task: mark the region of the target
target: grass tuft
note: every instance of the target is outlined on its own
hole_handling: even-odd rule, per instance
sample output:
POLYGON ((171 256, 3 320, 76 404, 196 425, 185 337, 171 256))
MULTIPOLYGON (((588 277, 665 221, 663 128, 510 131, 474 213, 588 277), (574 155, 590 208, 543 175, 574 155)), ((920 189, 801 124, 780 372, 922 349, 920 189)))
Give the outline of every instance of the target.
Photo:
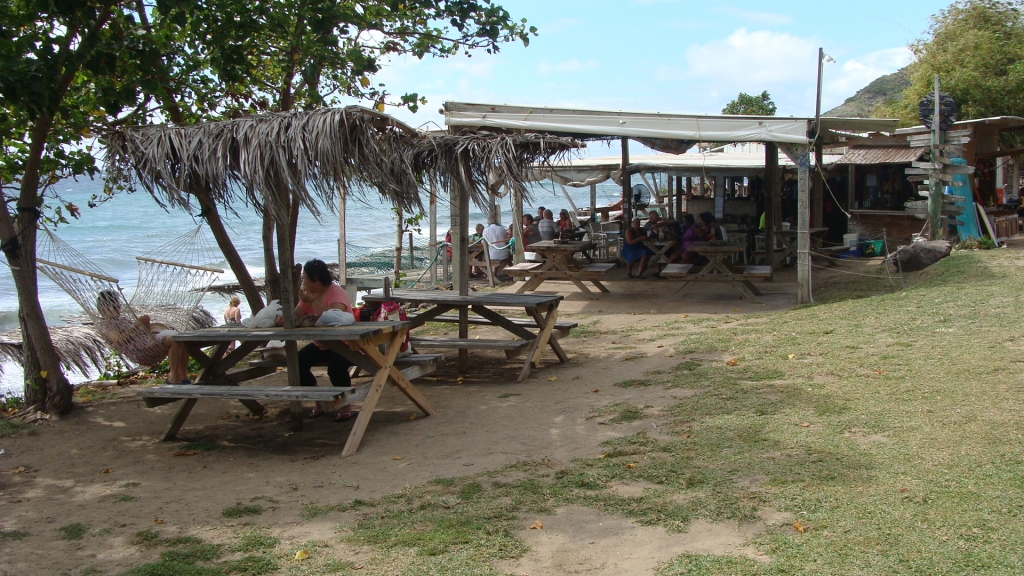
POLYGON ((88 531, 89 527, 81 523, 71 523, 57 528, 57 530, 60 534, 60 539, 65 540, 82 540, 84 536, 88 531))
POLYGON ((25 430, 28 426, 26 423, 18 421, 0 418, 0 438, 10 437, 25 430))
POLYGON ((264 554, 249 554, 238 559, 228 562, 223 565, 224 572, 239 576, 260 576, 272 573, 278 570, 279 566, 275 560, 269 556, 264 554))
POLYGON ((271 550, 278 545, 279 539, 260 529, 251 529, 240 532, 236 541, 231 547, 231 552, 250 553, 271 550))
POLYGON ((231 519, 249 516, 257 516, 262 514, 264 510, 263 506, 251 504, 249 505, 245 505, 240 502, 235 505, 222 510, 222 516, 231 519))
POLYGON ((21 540, 29 536, 29 532, 21 530, 16 530, 8 531, 0 530, 0 539, 15 540, 21 540))
POLYGON ((131 537, 130 542, 131 544, 139 546, 154 546, 160 539, 160 533, 151 529, 146 530, 138 531, 131 537))

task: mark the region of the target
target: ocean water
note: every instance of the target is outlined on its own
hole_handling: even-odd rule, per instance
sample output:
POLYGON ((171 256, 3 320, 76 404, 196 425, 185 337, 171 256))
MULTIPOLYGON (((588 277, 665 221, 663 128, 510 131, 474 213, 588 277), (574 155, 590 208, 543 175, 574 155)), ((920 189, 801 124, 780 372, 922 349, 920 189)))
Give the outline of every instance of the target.
MULTIPOLYGON (((122 194, 93 209, 86 207, 89 196, 102 191, 102 181, 86 180, 61 182, 56 187, 62 197, 82 208, 81 218, 55 229, 57 235, 119 281, 126 294, 131 295, 137 276, 135 257, 155 249, 196 226, 198 222, 192 215, 180 210, 165 211, 145 192, 122 194)), ((394 247, 396 225, 394 213, 374 193, 363 199, 350 198, 346 206, 346 234, 351 260, 354 247, 394 247)), ((338 218, 329 210, 320 222, 307 212, 300 214, 295 260, 301 262, 314 258, 337 262, 338 218)), ((223 215, 235 245, 251 274, 258 277, 264 272, 261 220, 252 209, 239 205, 236 216, 223 215)), ((62 316, 81 313, 80 306, 44 275, 39 275, 39 298, 49 325, 60 325, 62 316)), ((17 295, 6 261, 0 258, 0 333, 17 327, 17 295)), ((537 206, 543 205, 558 213, 559 208, 571 208, 560 189, 546 182, 532 186, 532 201, 524 204, 524 211, 535 215, 537 206)), ((4 364, 0 376, 0 394, 20 394, 22 386, 21 366, 4 364)), ((622 190, 609 181, 598 186, 598 205, 605 205, 615 200, 622 190)), ((438 198, 438 237, 442 239, 450 224, 447 199, 438 198)), ((201 304, 219 318, 227 299, 208 294, 201 304)), ((211 263, 226 270, 218 281, 231 281, 235 278, 207 232, 217 260, 211 263)), ((589 189, 567 189, 578 207, 589 206, 589 189)), ((486 215, 471 205, 470 224, 486 223, 486 215)), ((502 201, 502 222, 507 225, 511 220, 511 203, 507 198, 502 201)), ((426 243, 430 225, 424 217, 421 237, 416 243, 426 243)), ((72 381, 84 381, 95 375, 70 374, 72 381)), ((243 301, 243 318, 250 313, 243 301)))

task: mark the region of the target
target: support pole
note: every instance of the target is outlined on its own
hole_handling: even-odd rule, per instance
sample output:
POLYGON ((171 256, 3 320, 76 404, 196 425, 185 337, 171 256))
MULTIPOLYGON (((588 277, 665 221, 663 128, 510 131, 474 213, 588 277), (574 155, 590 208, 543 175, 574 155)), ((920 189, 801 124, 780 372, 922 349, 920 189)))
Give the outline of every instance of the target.
POLYGON ((339 224, 338 256, 339 268, 338 276, 340 285, 344 286, 348 284, 347 267, 347 246, 346 223, 346 193, 342 189, 339 194, 338 206, 339 224))
POLYGON ((764 180, 765 198, 764 204, 765 208, 765 231, 764 252, 765 265, 775 267, 775 231, 778 226, 775 211, 775 203, 779 195, 778 158, 778 146, 773 143, 765 143, 765 176, 764 180))
POLYGON ((596 210, 597 196, 597 184, 590 184, 590 218, 593 223, 598 221, 596 210))
POLYGON ((430 278, 431 286, 436 288, 437 282, 437 262, 434 260, 438 253, 437 244, 437 194, 435 182, 431 179, 429 186, 429 238, 428 247, 431 260, 430 269, 430 278))
POLYGON ((856 172, 854 163, 848 166, 848 196, 847 211, 855 209, 856 195, 856 190, 855 186, 856 178, 856 172))
POLYGON ((666 198, 666 208, 668 217, 672 219, 677 219, 674 215, 673 208, 674 186, 674 178, 670 175, 666 174, 667 195, 666 198))
POLYGON ((809 180, 810 160, 810 146, 804 145, 798 148, 797 156, 798 176, 798 222, 797 271, 798 281, 797 304, 807 304, 812 303, 809 223, 810 209, 809 202, 810 184, 809 180))
POLYGON ((815 164, 814 169, 812 195, 812 211, 811 226, 819 227, 824 226, 823 211, 824 176, 822 167, 823 157, 823 148, 820 142, 814 145, 815 164))
POLYGON ((524 254, 525 248, 523 241, 522 225, 523 217, 523 207, 522 194, 520 190, 513 188, 510 193, 510 197, 512 206, 512 223, 513 237, 515 241, 516 250, 513 256, 513 262, 517 264, 525 262, 524 254))
POLYGON ((683 209, 683 204, 684 194, 688 189, 690 183, 690 179, 686 177, 685 181, 687 188, 685 192, 683 189, 683 185, 684 181, 682 176, 676 176, 676 196, 675 200, 676 208, 676 216, 678 221, 682 221, 683 209))
MULTIPOLYGON (((450 203, 452 231, 452 272, 454 288, 460 296, 467 296, 469 287, 468 278, 468 259, 469 217, 469 204, 472 182, 460 178, 452 183, 450 203)), ((468 339, 468 307, 459 307, 459 339, 468 339)), ((468 369, 468 350, 464 348, 459 350, 457 368, 459 373, 465 373, 468 369)), ((471 162, 468 152, 463 152, 459 162, 464 166, 469 166, 471 162)))
MULTIPOLYGON (((276 227, 278 254, 278 260, 280 267, 280 301, 282 306, 283 322, 285 329, 295 328, 295 320, 293 312, 297 290, 294 271, 294 255, 290 237, 289 225, 280 222, 276 227)), ((285 344, 288 386, 300 386, 299 379, 298 352, 296 340, 285 340, 285 344)), ((297 431, 302 429, 303 421, 302 406, 301 402, 290 402, 291 429, 297 431)), ((283 204, 288 207, 294 200, 287 191, 282 191, 283 204)), ((287 223, 289 219, 280 219, 287 223)), ((291 210, 284 210, 288 214, 291 210)))
MULTIPOLYGON (((937 171, 933 171, 929 181, 929 199, 928 210, 931 223, 931 240, 937 240, 941 239, 942 225, 941 213, 943 188, 941 181, 937 177, 937 171)), ((939 75, 934 74, 934 113, 932 121, 933 129, 931 151, 931 160, 934 164, 939 162, 940 155, 939 150, 942 143, 942 135, 940 131, 940 104, 939 75)))
POLYGON ((401 210, 396 210, 397 225, 396 238, 396 242, 394 252, 394 286, 399 288, 402 262, 401 263, 402 245, 404 233, 403 224, 403 214, 401 210))
POLYGON ((631 178, 628 173, 629 159, 629 139, 624 137, 621 140, 621 172, 623 220, 624 225, 624 229, 629 227, 632 220, 632 206, 631 183, 631 178))

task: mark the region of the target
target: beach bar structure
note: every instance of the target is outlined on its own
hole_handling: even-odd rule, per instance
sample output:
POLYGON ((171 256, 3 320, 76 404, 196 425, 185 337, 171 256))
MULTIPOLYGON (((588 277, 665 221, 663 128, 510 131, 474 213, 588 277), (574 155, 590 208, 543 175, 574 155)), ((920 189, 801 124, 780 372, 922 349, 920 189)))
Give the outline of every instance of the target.
MULTIPOLYGON (((824 148, 840 144, 848 135, 874 132, 893 133, 899 121, 892 119, 826 118, 704 115, 691 115, 654 112, 634 112, 446 102, 443 109, 447 126, 453 131, 467 129, 537 133, 571 137, 583 141, 621 140, 622 152, 620 164, 623 198, 629 198, 634 174, 640 173, 643 167, 630 161, 628 141, 633 140, 651 149, 674 154, 683 154, 699 143, 725 143, 759 142, 765 144, 766 205, 773 206, 780 201, 778 155, 780 151, 797 166, 798 289, 797 303, 812 303, 810 248, 811 213, 821 214, 820 171, 817 185, 819 189, 812 208, 812 166, 821 165, 824 148), (818 162, 812 164, 812 153, 818 162)), ((766 210, 765 237, 773 237, 777 225, 774 210, 766 210)), ((457 236, 468 236, 468 223, 462 218, 457 236)), ((457 270, 452 272, 456 279, 466 275, 457 270)), ((456 222, 453 216, 453 238, 456 222)))

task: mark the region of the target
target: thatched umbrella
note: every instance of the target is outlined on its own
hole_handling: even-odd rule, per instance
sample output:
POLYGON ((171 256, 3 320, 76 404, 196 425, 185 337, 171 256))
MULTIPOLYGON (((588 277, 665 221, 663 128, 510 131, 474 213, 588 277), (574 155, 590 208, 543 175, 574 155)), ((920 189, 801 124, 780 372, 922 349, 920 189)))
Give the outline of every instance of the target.
MULTIPOLYGON (((489 184, 523 190, 527 168, 577 146, 571 139, 547 136, 477 132, 432 136, 416 131, 392 117, 364 108, 352 106, 345 108, 260 115, 190 126, 153 126, 118 129, 108 135, 107 174, 129 185, 140 184, 160 202, 177 206, 189 206, 189 194, 201 189, 222 206, 238 199, 271 213, 278 222, 287 222, 295 206, 304 206, 317 218, 322 206, 335 207, 338 192, 365 195, 372 189, 403 212, 421 208, 420 187, 431 179, 449 186, 483 204, 482 189, 489 184)), ((292 240, 287 229, 279 225, 276 232, 282 278, 281 301, 290 302, 294 293, 292 240)), ((297 385, 297 362, 293 341, 288 347, 289 383, 297 385)), ((294 326, 290 305, 284 305, 285 327, 294 326)))
MULTIPOLYGON (((69 325, 50 327, 49 331, 64 370, 76 370, 85 374, 93 369, 103 371, 105 358, 110 354, 109 346, 91 329, 84 326, 69 325)), ((21 329, 0 333, 0 371, 2 371, 2 360, 20 364, 24 363, 21 329)))

